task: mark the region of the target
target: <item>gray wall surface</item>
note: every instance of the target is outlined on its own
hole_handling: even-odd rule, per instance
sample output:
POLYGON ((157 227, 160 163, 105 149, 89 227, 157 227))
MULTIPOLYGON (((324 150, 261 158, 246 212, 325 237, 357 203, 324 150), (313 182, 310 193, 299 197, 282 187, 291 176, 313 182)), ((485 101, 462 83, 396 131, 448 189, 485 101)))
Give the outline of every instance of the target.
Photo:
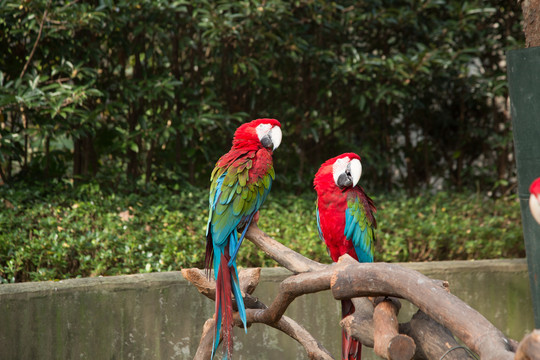
MULTIPOLYGON (((185 281, 180 272, 133 275, 0 285, 0 359, 192 359, 196 351, 204 322, 213 315, 213 302, 200 295, 195 288, 185 281)), ((518 340, 533 329, 533 316, 526 264, 524 259, 510 260, 462 261, 403 264, 434 278, 449 280, 451 292, 462 299, 485 316, 507 335, 518 340)), ((302 296, 293 302, 286 314, 302 324, 337 357, 340 352, 340 304, 327 292, 302 296)), ((235 359, 306 359, 304 351, 296 342, 274 329, 255 323, 248 330, 247 336, 241 329, 235 329, 235 359)), ((280 281, 291 273, 281 268, 264 268, 261 283, 254 294, 265 303, 270 303, 280 281)), ((407 321, 415 310, 411 304, 404 304, 399 321, 407 321)), ((371 349, 363 349, 364 359, 375 359, 371 349)))

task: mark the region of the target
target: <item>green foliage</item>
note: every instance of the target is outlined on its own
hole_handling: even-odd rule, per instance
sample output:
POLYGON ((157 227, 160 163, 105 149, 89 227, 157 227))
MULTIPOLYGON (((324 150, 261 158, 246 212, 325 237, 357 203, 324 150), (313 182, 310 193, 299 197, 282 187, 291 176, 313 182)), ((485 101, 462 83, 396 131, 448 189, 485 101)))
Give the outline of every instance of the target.
POLYGON ((397 202, 391 198, 380 199, 379 224, 377 247, 379 261, 422 261, 521 257, 525 255, 520 215, 519 202, 515 196, 493 200, 477 194, 453 194, 441 192, 433 196, 426 195, 412 198, 402 197, 397 202))
MULTIPOLYGON (((205 231, 208 212, 208 190, 188 188, 169 190, 161 186, 138 187, 135 192, 111 192, 95 184, 88 184, 75 188, 68 186, 35 187, 27 188, 0 187, 0 199, 4 199, 0 216, 0 282, 13 282, 61 279, 85 276, 114 275, 147 272, 177 270, 183 267, 203 267, 205 247, 205 231)), ((375 261, 412 261, 458 259, 477 259, 524 256, 519 207, 516 197, 489 199, 473 194, 453 194, 441 193, 434 196, 408 197, 403 194, 384 195, 375 199, 379 208, 377 215, 379 227, 376 233, 375 261)), ((298 196, 277 192, 271 193, 261 212, 260 227, 270 235, 294 250, 317 261, 327 263, 331 261, 325 246, 318 236, 315 217, 315 195, 311 192, 298 196)), ((245 240, 238 255, 242 266, 276 266, 275 262, 249 242, 245 240)))
POLYGON ((1 0, 0 5, 0 46, 6 53, 0 59, 0 174, 4 182, 42 178, 92 179, 111 185, 130 179, 161 183, 205 183, 216 160, 229 148, 233 130, 243 121, 258 117, 276 117, 282 121, 284 133, 283 146, 278 150, 276 168, 282 177, 275 187, 304 191, 310 187, 312 175, 324 160, 346 150, 360 153, 366 166, 366 177, 375 188, 407 188, 410 193, 438 182, 449 188, 509 188, 513 183, 511 134, 506 103, 508 93, 504 60, 506 50, 520 46, 521 36, 519 3, 499 0, 449 1, 380 0, 364 2, 348 1, 261 1, 155 0, 136 3, 127 0, 61 1, 38 0, 30 1, 1 0))

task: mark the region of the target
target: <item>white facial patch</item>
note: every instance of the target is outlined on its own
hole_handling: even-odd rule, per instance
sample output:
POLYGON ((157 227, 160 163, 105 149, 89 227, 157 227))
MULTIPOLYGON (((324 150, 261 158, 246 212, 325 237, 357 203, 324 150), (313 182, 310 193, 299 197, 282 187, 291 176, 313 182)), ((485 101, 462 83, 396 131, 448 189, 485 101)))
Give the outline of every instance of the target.
POLYGON ((350 177, 353 183, 352 187, 356 186, 361 176, 362 171, 362 167, 361 162, 357 159, 352 159, 352 160, 348 157, 337 159, 333 165, 332 173, 336 186, 338 183, 338 178, 348 170, 350 171, 350 177))
POLYGON ((269 133, 272 128, 272 126, 271 124, 267 124, 261 123, 263 124, 259 124, 256 128, 256 132, 259 139, 260 140, 266 135, 269 133))
POLYGON ((341 174, 345 172, 350 159, 349 157, 345 157, 339 159, 334 162, 332 171, 333 175, 334 181, 337 184, 338 179, 341 174))

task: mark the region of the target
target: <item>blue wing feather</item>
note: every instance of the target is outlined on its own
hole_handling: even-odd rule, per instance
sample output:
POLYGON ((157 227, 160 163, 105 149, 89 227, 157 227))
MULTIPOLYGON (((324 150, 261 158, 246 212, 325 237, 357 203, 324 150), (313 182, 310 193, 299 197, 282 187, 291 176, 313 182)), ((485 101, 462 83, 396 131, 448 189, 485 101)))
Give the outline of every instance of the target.
POLYGON ((373 246, 374 238, 374 230, 372 224, 370 224, 366 216, 364 207, 361 205, 359 197, 355 197, 347 202, 347 208, 345 212, 345 216, 346 220, 344 232, 346 238, 352 242, 356 252, 359 262, 373 262, 373 258, 374 250, 373 246))

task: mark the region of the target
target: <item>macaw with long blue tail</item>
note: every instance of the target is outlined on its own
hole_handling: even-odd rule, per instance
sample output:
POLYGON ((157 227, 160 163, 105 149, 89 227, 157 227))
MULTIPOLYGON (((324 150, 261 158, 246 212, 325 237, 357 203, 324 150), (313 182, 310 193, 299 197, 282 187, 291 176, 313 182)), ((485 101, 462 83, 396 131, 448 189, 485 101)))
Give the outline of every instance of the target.
POLYGON ((212 173, 209 200, 209 216, 206 234, 207 240, 205 266, 208 270, 213 259, 214 276, 216 281, 215 322, 215 334, 212 352, 212 359, 216 351, 220 340, 220 333, 222 329, 228 358, 232 357, 233 343, 233 318, 232 293, 234 295, 240 317, 247 332, 245 308, 239 285, 236 261, 236 255, 251 221, 258 221, 258 212, 268 195, 275 177, 272 155, 274 150, 280 145, 282 135, 280 122, 274 119, 258 119, 242 125, 236 130, 230 151, 219 159, 212 173), (238 238, 238 231, 242 232, 238 238))
MULTIPOLYGON (((340 256, 348 254, 359 262, 373 262, 376 221, 375 216, 376 208, 372 200, 358 183, 362 172, 362 168, 359 155, 352 153, 346 153, 328 160, 322 164, 315 176, 314 185, 317 195, 317 208, 316 212, 317 222, 320 237, 326 244, 333 262, 337 262, 340 256)), ((361 359, 361 346, 357 340, 351 338, 343 330, 342 335, 342 359, 361 359)), ((355 312, 354 306, 351 300, 342 300, 342 318, 355 312)))

